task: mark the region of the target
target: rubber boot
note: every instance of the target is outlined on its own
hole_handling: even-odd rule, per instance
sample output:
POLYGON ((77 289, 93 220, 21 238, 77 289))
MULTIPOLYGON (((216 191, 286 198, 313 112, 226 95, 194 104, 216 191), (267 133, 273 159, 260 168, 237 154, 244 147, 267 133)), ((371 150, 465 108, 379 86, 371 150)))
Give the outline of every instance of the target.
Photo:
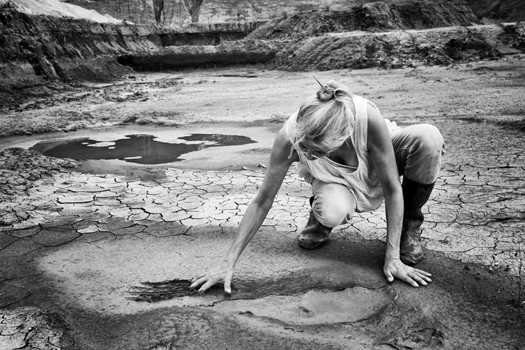
POLYGON ((424 252, 420 241, 421 231, 421 226, 424 220, 424 216, 421 209, 428 200, 435 184, 423 184, 410 180, 405 177, 402 186, 404 202, 404 212, 401 236, 400 249, 400 257, 402 262, 408 265, 415 265, 424 258, 424 252))
MULTIPOLYGON (((298 237, 298 243, 300 247, 307 249, 314 249, 320 247, 328 241, 330 232, 332 231, 332 228, 327 227, 318 222, 312 210, 310 210, 309 217, 308 221, 305 227, 298 237)), ((310 205, 312 205, 313 197, 310 197, 310 205)))

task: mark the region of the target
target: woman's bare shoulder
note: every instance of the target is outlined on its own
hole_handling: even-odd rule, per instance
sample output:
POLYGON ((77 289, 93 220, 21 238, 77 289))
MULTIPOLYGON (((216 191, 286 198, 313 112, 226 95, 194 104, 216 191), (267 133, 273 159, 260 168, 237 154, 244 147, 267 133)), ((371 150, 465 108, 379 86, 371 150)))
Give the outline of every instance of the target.
POLYGON ((286 125, 283 126, 277 134, 272 148, 272 156, 276 156, 279 159, 285 160, 289 162, 293 162, 299 160, 295 150, 293 149, 291 140, 290 140, 286 130, 286 125))
POLYGON ((368 122, 369 126, 376 127, 383 126, 381 125, 385 123, 383 117, 376 105, 369 101, 367 101, 367 112, 368 122))

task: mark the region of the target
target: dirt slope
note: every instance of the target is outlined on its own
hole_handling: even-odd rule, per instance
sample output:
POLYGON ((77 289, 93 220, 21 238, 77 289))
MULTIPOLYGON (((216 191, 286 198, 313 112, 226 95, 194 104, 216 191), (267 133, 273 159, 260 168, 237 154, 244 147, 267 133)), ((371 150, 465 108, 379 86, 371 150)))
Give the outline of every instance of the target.
POLYGON ((469 5, 479 18, 497 21, 498 22, 513 22, 525 20, 525 2, 521 0, 466 0, 469 5))
MULTIPOLYGON (((345 10, 352 6, 377 2, 373 0, 325 0, 321 1, 303 0, 280 1, 276 0, 253 0, 231 1, 223 0, 215 1, 165 0, 160 19, 160 24, 171 25, 179 25, 191 23, 192 19, 189 9, 192 9, 193 19, 201 23, 211 23, 257 21, 266 21, 278 18, 284 13, 292 14, 297 13, 304 13, 318 9, 345 10)), ((124 19, 136 23, 155 23, 152 1, 138 0, 128 0, 124 2, 120 0, 64 0, 66 2, 104 13, 110 13, 114 18, 124 19)), ((434 0, 426 2, 434 4, 438 3, 462 5, 467 4, 479 19, 492 19, 496 21, 504 22, 525 20, 525 3, 521 0, 451 0, 445 1, 434 0)), ((385 0, 382 2, 393 5, 402 5, 407 0, 385 0)))
POLYGON ((312 70, 329 70, 333 69, 379 67, 390 68, 413 67, 424 65, 448 65, 461 62, 485 59, 497 59, 503 56, 503 52, 520 53, 525 41, 525 36, 513 36, 508 33, 524 30, 523 26, 510 25, 506 27, 491 25, 492 26, 450 27, 431 30, 417 30, 375 33, 343 33, 310 38, 294 43, 278 53, 275 59, 276 66, 282 69, 288 69, 297 71, 312 70), (503 41, 508 40, 507 35, 511 36, 510 45, 503 41))
POLYGON ((351 7, 343 11, 326 11, 320 10, 294 14, 289 16, 285 16, 268 22, 251 33, 247 38, 254 39, 268 39, 303 38, 317 36, 331 32, 347 32, 359 30, 371 32, 391 30, 421 29, 454 26, 469 26, 480 22, 467 5, 463 4, 423 2, 411 1, 399 4, 388 4, 384 2, 372 3, 351 7))
POLYGON ((18 10, 24 13, 34 15, 46 15, 58 17, 63 17, 88 20, 100 23, 119 23, 123 22, 106 14, 104 15, 93 10, 85 9, 81 7, 72 5, 56 0, 0 0, 0 6, 4 6, 9 3, 16 6, 18 10))

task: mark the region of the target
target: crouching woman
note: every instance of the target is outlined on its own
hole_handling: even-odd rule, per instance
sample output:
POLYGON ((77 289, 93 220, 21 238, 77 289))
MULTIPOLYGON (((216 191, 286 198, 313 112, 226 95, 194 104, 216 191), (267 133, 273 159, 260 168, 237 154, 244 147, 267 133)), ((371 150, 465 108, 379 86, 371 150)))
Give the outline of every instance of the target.
POLYGON ((345 87, 333 82, 319 88, 315 95, 305 101, 297 112, 288 119, 277 135, 272 148, 268 169, 260 189, 244 215, 235 238, 223 261, 206 274, 193 278, 191 287, 204 291, 222 280, 226 292, 231 294, 231 283, 236 263, 244 249, 260 227, 272 205, 290 166, 297 161, 299 175, 312 186, 311 209, 306 227, 298 236, 298 244, 305 249, 314 249, 327 242, 331 231, 334 227, 349 223, 354 212, 374 211, 385 200, 387 228, 385 256, 383 271, 389 283, 397 278, 415 287, 428 284, 431 280, 429 273, 412 267, 422 259, 424 254, 420 240, 423 215, 421 208, 428 200, 439 172, 444 145, 444 141, 438 129, 431 125, 423 124, 401 128, 383 118, 376 106, 364 98, 351 94, 345 87))

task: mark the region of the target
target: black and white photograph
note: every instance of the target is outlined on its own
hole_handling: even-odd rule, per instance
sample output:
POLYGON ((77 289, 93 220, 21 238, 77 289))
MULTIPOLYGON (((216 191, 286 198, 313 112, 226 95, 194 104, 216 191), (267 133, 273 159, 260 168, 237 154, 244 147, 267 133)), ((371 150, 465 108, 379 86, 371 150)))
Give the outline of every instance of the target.
POLYGON ((0 350, 525 350, 525 0, 0 0, 0 350))

